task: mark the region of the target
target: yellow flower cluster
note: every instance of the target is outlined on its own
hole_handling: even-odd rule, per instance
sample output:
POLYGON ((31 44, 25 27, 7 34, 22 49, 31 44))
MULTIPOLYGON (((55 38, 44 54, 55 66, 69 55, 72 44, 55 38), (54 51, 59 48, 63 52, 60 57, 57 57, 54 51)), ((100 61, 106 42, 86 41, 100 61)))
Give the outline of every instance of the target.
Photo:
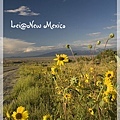
POLYGON ((113 71, 108 71, 105 76, 104 85, 106 86, 106 90, 103 94, 104 98, 103 96, 103 100, 106 102, 113 101, 116 99, 116 92, 114 87, 113 86, 112 81, 111 83, 111 78, 115 77, 114 76, 113 71))
POLYGON ((89 75, 87 74, 84 75, 85 81, 87 84, 89 81, 89 75))

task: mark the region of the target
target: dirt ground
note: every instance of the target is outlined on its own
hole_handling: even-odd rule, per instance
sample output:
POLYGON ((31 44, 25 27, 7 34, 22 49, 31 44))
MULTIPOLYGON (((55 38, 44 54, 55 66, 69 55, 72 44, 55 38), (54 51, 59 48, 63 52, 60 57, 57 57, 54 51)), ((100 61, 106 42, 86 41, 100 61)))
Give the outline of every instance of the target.
POLYGON ((13 86, 15 83, 18 77, 17 71, 19 67, 17 66, 11 66, 13 67, 9 66, 11 67, 4 67, 3 70, 3 94, 4 96, 10 94, 10 90, 14 87, 13 86))

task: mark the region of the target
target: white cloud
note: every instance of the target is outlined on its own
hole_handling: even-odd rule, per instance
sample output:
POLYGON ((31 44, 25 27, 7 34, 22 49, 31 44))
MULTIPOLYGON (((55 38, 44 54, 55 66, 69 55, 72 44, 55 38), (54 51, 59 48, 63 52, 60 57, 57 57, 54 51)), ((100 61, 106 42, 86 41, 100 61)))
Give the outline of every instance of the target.
POLYGON ((36 51, 41 51, 54 49, 57 47, 51 46, 41 46, 37 47, 33 45, 35 45, 35 43, 26 42, 22 40, 17 39, 5 38, 3 40, 4 44, 3 45, 3 49, 5 54, 13 54, 22 53, 26 53, 36 51))
POLYGON ((90 36, 94 37, 92 36, 98 36, 102 33, 100 32, 96 32, 94 33, 90 33, 86 35, 90 36))
POLYGON ((44 46, 36 47, 32 46, 27 48, 24 50, 24 54, 25 53, 36 51, 41 51, 50 50, 56 48, 53 46, 44 46))
POLYGON ((117 24, 117 20, 113 19, 111 19, 112 22, 116 22, 117 24))
POLYGON ((104 28, 105 29, 114 29, 115 28, 116 30, 117 26, 109 26, 104 28))
MULTIPOLYGON (((82 49, 83 48, 88 48, 88 45, 93 45, 94 46, 98 40, 101 41, 101 44, 95 47, 102 48, 104 48, 106 40, 109 38, 107 37, 100 37, 102 38, 98 38, 89 40, 80 40, 74 41, 73 45, 76 46, 80 46, 78 47, 82 49)), ((112 38, 112 39, 108 41, 107 46, 108 47, 113 47, 117 46, 117 39, 116 38, 112 38)))
MULTIPOLYGON (((3 38, 3 51, 5 55, 17 55, 15 56, 22 54, 22 55, 25 54, 33 55, 35 53, 42 53, 46 51, 49 51, 59 49, 65 49, 65 45, 61 44, 59 44, 55 46, 36 46, 36 44, 35 43, 27 42, 24 41, 19 39, 3 38)), ((105 44, 105 42, 107 39, 107 37, 103 37, 105 38, 100 38, 88 40, 82 40, 74 41, 74 42, 70 44, 75 50, 76 48, 80 50, 87 49, 88 49, 88 45, 95 45, 98 40, 102 41, 100 42, 102 43, 98 46, 96 47, 100 48, 104 48, 105 44)), ((114 38, 110 40, 109 41, 107 45, 107 49, 109 47, 113 47, 117 45, 117 41, 116 38, 114 38)))
POLYGON ((31 9, 26 6, 20 6, 19 8, 11 10, 4 10, 4 12, 13 13, 18 13, 18 15, 27 16, 33 16, 41 14, 39 13, 35 13, 30 10, 31 9))
POLYGON ((3 39, 3 48, 4 52, 9 54, 10 53, 22 52, 25 51, 26 48, 31 46, 36 43, 31 43, 23 41, 18 39, 4 38, 3 39))

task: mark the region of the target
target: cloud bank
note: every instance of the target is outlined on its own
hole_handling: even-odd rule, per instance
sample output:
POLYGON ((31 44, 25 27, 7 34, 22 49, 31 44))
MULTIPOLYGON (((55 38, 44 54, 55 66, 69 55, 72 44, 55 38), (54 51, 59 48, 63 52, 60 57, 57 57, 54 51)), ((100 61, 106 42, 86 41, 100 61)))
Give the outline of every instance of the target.
POLYGON ((40 46, 36 47, 35 44, 35 43, 26 42, 22 40, 18 39, 4 38, 3 37, 4 44, 3 45, 3 49, 5 54, 12 54, 23 53, 27 53, 37 51, 41 51, 53 49, 56 47, 52 46, 40 46))
MULTIPOLYGON (((86 40, 82 41, 84 40, 78 40, 73 42, 74 47, 75 46, 79 46, 81 48, 88 48, 88 45, 93 45, 94 46, 97 42, 98 40, 101 41, 101 44, 96 47, 103 49, 101 48, 104 48, 106 40, 109 38, 107 37, 98 37, 100 38, 86 40)), ((117 38, 112 38, 112 39, 108 41, 107 47, 112 48, 117 46, 117 38)))
MULTIPOLYGON (((66 50, 65 45, 66 44, 59 44, 55 46, 36 46, 36 44, 35 43, 27 42, 24 41, 19 39, 5 38, 3 38, 3 51, 4 55, 9 56, 20 56, 18 55, 23 56, 23 55, 26 56, 32 56, 42 54, 46 52, 48 52, 58 50, 66 50)), ((94 46, 99 39, 101 42, 102 43, 98 46, 95 47, 103 49, 105 45, 105 43, 107 39, 107 37, 103 37, 103 38, 92 39, 86 40, 80 40, 74 41, 74 42, 70 44, 74 51, 75 50, 88 50, 88 45, 92 45, 94 46)), ((109 41, 107 45, 107 48, 113 48, 117 46, 117 40, 118 39, 114 38, 110 40, 109 41)))
POLYGON ((25 16, 36 16, 40 14, 41 13, 36 13, 30 10, 30 8, 26 6, 20 6, 19 8, 15 9, 11 10, 13 9, 9 10, 4 10, 4 12, 13 13, 18 13, 18 15, 25 16))
POLYGON ((103 28, 105 29, 116 29, 118 27, 116 26, 109 26, 107 27, 103 28))
POLYGON ((98 36, 102 33, 100 32, 94 32, 96 33, 90 33, 86 35, 93 37, 96 36, 98 36))

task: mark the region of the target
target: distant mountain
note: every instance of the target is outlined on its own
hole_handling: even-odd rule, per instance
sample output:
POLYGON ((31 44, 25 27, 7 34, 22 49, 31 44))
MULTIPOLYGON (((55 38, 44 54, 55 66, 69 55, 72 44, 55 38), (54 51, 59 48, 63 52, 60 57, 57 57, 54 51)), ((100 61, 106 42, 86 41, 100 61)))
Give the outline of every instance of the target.
MULTIPOLYGON (((67 54, 69 56, 73 55, 72 54, 70 50, 58 50, 60 51, 55 51, 46 53, 41 55, 35 56, 33 57, 48 57, 55 56, 57 54, 67 54)), ((89 55, 94 54, 95 55, 99 53, 97 52, 96 52, 85 50, 84 51, 80 50, 76 50, 72 52, 74 52, 74 54, 79 55, 89 55)))
MULTIPOLYGON (((67 54, 68 56, 72 56, 72 54, 70 50, 71 49, 61 48, 62 49, 59 48, 57 49, 46 51, 40 52, 36 51, 38 52, 32 52, 27 54, 27 53, 20 55, 4 57, 5 58, 21 58, 36 57, 51 57, 56 55, 57 54, 67 54)), ((79 55, 96 55, 102 51, 104 50, 99 48, 95 51, 91 50, 91 51, 89 50, 85 50, 73 49, 74 54, 79 55)), ((118 49, 115 48, 109 48, 115 51, 118 49)))

